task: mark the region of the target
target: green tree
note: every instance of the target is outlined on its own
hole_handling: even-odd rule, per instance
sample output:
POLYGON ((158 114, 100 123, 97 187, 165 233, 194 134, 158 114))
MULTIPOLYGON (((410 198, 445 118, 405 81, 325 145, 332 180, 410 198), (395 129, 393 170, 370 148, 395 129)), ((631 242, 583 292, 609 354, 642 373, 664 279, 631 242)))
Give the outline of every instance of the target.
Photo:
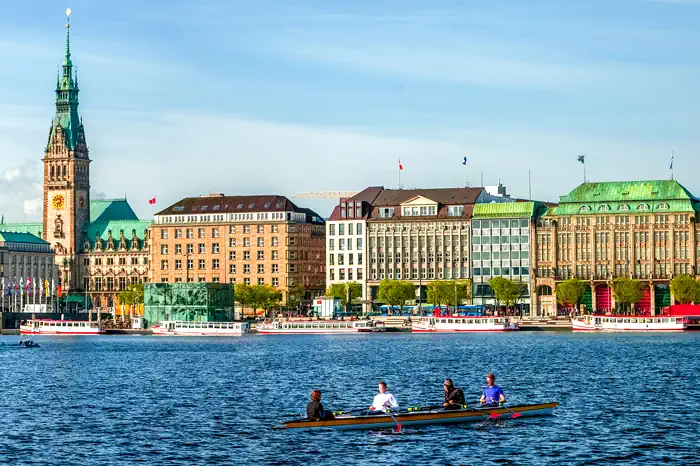
POLYGON ((402 305, 409 300, 415 299, 416 294, 415 287, 412 283, 406 281, 385 279, 380 282, 378 293, 378 299, 391 306, 402 305))
POLYGON ((689 304, 694 302, 696 303, 700 302, 700 283, 692 277, 687 275, 677 275, 670 281, 670 288, 676 302, 680 304, 689 304))
POLYGON ((557 302, 568 308, 576 307, 583 297, 586 287, 586 283, 576 278, 571 278, 561 282, 556 285, 557 302))
POLYGON ((449 299, 448 293, 453 290, 448 290, 443 281, 432 281, 427 284, 427 301, 434 305, 439 306, 443 304, 447 304, 449 299))
POLYGON ((118 300, 120 304, 133 305, 138 305, 143 304, 144 300, 144 284, 140 283, 135 284, 130 284, 127 289, 119 293, 118 300))
POLYGON ((326 289, 326 297, 332 297, 341 299, 342 306, 346 306, 348 303, 347 298, 350 297, 350 302, 356 301, 362 294, 362 289, 360 284, 356 282, 350 282, 346 283, 339 283, 333 284, 326 289))
MULTIPOLYGON (((235 284, 234 291, 234 297, 235 301, 239 303, 245 312, 245 308, 254 304, 254 300, 253 291, 251 287, 243 283, 235 284)), ((255 313, 255 307, 252 312, 255 313)))
POLYGON ((497 302, 505 304, 507 308, 513 307, 526 291, 527 285, 519 281, 512 280, 502 277, 494 277, 489 282, 489 284, 493 290, 497 302))
POLYGON ((306 293, 306 289, 303 284, 299 284, 289 288, 288 297, 286 305, 292 309, 297 309, 301 302, 305 297, 306 293))
POLYGON ((614 278, 612 282, 612 289, 616 302, 628 311, 630 311, 633 305, 641 300, 642 296, 642 288, 643 284, 641 282, 625 277, 614 278))
POLYGON ((282 299, 282 293, 275 288, 269 285, 256 285, 251 288, 252 300, 256 309, 261 308, 265 311, 265 317, 270 317, 269 314, 270 309, 278 308, 282 299))

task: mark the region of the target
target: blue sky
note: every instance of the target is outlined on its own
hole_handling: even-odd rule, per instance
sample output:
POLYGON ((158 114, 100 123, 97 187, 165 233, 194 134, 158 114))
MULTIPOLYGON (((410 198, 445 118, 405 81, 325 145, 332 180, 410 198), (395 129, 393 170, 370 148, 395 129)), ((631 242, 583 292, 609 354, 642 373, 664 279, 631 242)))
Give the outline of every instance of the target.
MULTIPOLYGON (((72 8, 72 58, 79 71, 81 107, 91 151, 94 196, 118 197, 125 194, 140 215, 153 214, 146 200, 156 195, 159 209, 185 196, 214 192, 231 194, 278 193, 291 196, 300 191, 359 190, 369 185, 397 186, 397 158, 403 162, 402 182, 405 187, 441 187, 479 184, 482 170, 487 186, 501 180, 515 196, 528 196, 527 170, 532 170, 532 197, 553 201, 575 187, 583 177, 575 155, 585 153, 589 180, 668 178, 671 149, 675 151, 675 178, 700 195, 698 129, 700 125, 700 0, 474 1, 359 0, 354 2, 181 0, 61 3, 40 0, 5 4, 0 22, 0 148, 0 210, 9 221, 40 219, 41 159, 53 110, 55 77, 64 52, 64 8, 72 8), (465 154, 469 159, 466 169, 459 163, 465 154)), ((327 216, 333 201, 296 200, 327 216)))

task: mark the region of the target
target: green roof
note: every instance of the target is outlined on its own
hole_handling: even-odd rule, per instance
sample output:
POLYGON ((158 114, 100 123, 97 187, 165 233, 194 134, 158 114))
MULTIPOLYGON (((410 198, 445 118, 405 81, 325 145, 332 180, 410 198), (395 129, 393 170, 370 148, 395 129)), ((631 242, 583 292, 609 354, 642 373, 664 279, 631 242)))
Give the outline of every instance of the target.
POLYGON ((531 217, 535 216, 537 210, 541 204, 534 202, 510 202, 506 203, 489 203, 475 204, 473 209, 472 218, 500 218, 523 217, 531 217))
POLYGON ((558 206, 549 210, 548 214, 559 215, 579 215, 607 213, 628 213, 673 212, 694 212, 695 198, 690 192, 675 180, 654 180, 652 181, 637 181, 586 183, 580 185, 565 196, 560 196, 560 202, 558 206))
POLYGON ((91 200, 90 205, 90 220, 95 223, 100 222, 106 222, 114 220, 139 220, 137 215, 136 215, 126 199, 106 199, 102 200, 91 200))
MULTIPOLYGON (((94 248, 96 235, 99 235, 102 240, 106 242, 109 236, 109 232, 112 231, 112 237, 115 243, 115 247, 118 247, 120 236, 120 232, 123 231, 126 238, 127 248, 131 248, 132 232, 135 229, 137 238, 142 242, 144 238, 144 231, 151 226, 152 221, 130 220, 114 220, 106 222, 91 222, 87 229, 87 237, 92 248, 94 248)), ((142 247, 141 243, 138 247, 142 247)))
POLYGON ((0 224, 0 231, 8 232, 23 233, 30 233, 37 236, 41 237, 43 234, 43 223, 39 222, 38 223, 34 222, 35 223, 26 223, 4 224, 5 223, 0 224))
POLYGON ((0 241, 6 242, 21 243, 25 243, 40 244, 47 245, 48 243, 34 234, 17 232, 4 231, 0 231, 0 241))

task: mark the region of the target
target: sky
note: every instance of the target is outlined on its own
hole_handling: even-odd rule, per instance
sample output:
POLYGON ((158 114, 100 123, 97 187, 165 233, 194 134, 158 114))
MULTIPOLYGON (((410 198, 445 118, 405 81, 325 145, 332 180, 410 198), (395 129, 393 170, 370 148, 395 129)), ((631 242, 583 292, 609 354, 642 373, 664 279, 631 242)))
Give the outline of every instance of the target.
POLYGON ((583 168, 575 157, 585 153, 588 181, 669 179, 671 152, 675 153, 674 176, 692 192, 700 195, 700 148, 700 0, 475 1, 463 0, 358 0, 351 2, 261 0, 251 1, 199 0, 124 0, 116 2, 34 0, 4 4, 0 26, 0 211, 7 221, 41 220, 42 158, 54 110, 56 72, 64 57, 66 6, 71 8, 71 53, 79 74, 81 112, 90 149, 92 197, 125 197, 142 218, 154 215, 148 199, 156 197, 158 211, 184 197, 210 193, 285 195, 327 217, 336 201, 293 198, 297 192, 358 191, 368 186, 398 187, 398 158, 402 162, 401 182, 404 188, 475 186, 503 183, 513 196, 528 197, 528 170, 533 198, 553 202, 583 181, 583 168))

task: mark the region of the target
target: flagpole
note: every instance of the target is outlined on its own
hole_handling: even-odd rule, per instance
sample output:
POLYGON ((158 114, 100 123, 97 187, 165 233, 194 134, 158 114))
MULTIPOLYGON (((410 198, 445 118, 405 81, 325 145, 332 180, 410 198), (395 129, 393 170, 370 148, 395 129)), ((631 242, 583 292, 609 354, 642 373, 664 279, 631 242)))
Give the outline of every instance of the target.
POLYGON ((673 149, 672 151, 672 155, 670 167, 671 175, 671 180, 675 179, 674 178, 673 171, 673 165, 675 156, 674 151, 673 149))
POLYGON ((399 158, 398 161, 398 189, 401 189, 401 163, 399 158))

